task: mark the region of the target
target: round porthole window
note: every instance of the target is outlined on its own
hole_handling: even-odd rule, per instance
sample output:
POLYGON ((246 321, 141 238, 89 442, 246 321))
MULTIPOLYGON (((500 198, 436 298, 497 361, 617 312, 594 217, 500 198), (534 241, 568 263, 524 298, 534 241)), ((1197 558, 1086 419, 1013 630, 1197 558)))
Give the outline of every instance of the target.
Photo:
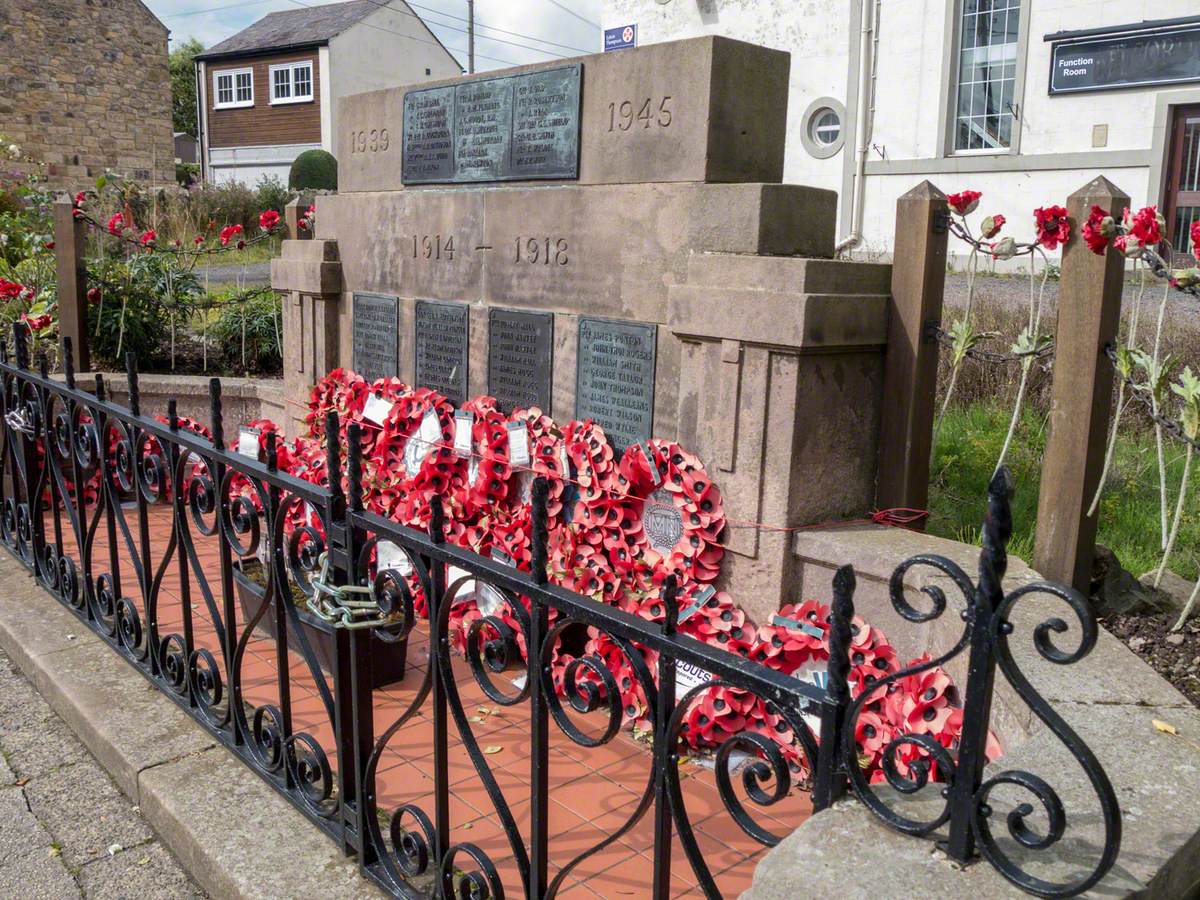
POLYGON ((800 136, 803 143, 810 155, 819 158, 828 158, 839 152, 844 145, 844 106, 834 98, 824 97, 814 101, 806 111, 800 136))
POLYGON ((841 132, 841 118, 834 110, 826 108, 813 117, 811 125, 811 137, 815 143, 827 147, 832 146, 838 142, 841 132))

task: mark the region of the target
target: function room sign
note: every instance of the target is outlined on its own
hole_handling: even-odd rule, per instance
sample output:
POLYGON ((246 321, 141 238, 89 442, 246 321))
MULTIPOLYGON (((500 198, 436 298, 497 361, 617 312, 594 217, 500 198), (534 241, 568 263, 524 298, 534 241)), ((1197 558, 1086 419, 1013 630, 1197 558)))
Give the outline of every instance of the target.
POLYGON ((519 180, 578 178, 579 142, 582 67, 581 63, 519 75, 466 81, 454 85, 409 91, 404 96, 402 178, 403 184, 460 183, 519 180))
POLYGON ((1184 26, 1154 27, 1152 23, 1047 35, 1046 40, 1052 42, 1049 94, 1059 94, 1200 81, 1200 20, 1184 26))

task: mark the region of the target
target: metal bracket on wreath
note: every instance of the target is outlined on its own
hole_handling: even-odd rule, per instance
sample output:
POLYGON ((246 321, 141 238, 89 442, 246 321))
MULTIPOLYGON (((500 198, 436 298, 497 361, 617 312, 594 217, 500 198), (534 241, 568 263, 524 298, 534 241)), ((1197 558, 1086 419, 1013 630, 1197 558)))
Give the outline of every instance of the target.
POLYGON ((320 573, 309 581, 316 593, 309 601, 308 608, 311 613, 336 628, 355 629, 368 629, 388 624, 376 600, 373 586, 342 586, 329 584, 330 568, 328 551, 321 553, 319 560, 321 567, 320 573), (365 595, 370 599, 360 600, 350 599, 350 595, 365 595))

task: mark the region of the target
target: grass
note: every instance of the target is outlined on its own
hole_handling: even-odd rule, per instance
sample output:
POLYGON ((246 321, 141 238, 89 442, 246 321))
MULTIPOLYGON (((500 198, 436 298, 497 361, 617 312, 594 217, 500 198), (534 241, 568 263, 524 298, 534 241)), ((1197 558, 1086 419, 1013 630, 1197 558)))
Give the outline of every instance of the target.
MULTIPOLYGON (((986 507, 986 490, 1007 429, 1010 411, 995 403, 977 402, 948 410, 935 451, 930 482, 930 533, 978 545, 981 525, 986 507)), ((1153 432, 1140 431, 1121 435, 1100 510, 1098 542, 1110 548, 1126 569, 1137 575, 1157 567, 1160 561, 1159 488, 1153 432)), ((1013 501, 1014 531, 1009 551, 1026 560, 1032 560, 1046 422, 1045 415, 1032 410, 1025 414, 1007 462, 1018 485, 1013 501)), ((1200 478, 1194 474, 1177 545, 1170 567, 1186 579, 1197 579, 1200 548, 1200 478)), ((1167 438, 1168 480, 1172 513, 1184 462, 1183 447, 1167 438)))

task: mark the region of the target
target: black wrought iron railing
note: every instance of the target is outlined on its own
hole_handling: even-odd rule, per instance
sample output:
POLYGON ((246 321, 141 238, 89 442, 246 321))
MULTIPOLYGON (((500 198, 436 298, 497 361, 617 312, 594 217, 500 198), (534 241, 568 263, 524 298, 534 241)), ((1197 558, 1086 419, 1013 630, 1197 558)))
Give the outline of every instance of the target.
MULTIPOLYGON (((945 613, 948 599, 939 587, 924 587, 931 609, 920 611, 905 598, 905 572, 928 566, 949 577, 963 594, 964 633, 947 654, 869 684, 850 684, 855 573, 845 566, 834 576, 828 685, 824 689, 679 633, 675 584, 666 586, 664 621, 652 622, 547 582, 546 482, 535 482, 532 496, 533 562, 528 573, 445 542, 441 505, 435 501, 427 534, 363 510, 361 437, 353 424, 342 441, 329 438, 324 485, 279 472, 273 435, 268 435, 264 462, 226 448, 219 381, 211 382, 212 440, 180 427, 173 401, 163 422, 140 413, 136 371, 129 370, 129 409, 110 402, 98 375, 92 390, 29 367, 24 330, 14 329, 14 361, 0 345, 3 426, 0 537, 66 607, 233 753, 335 840, 379 886, 398 897, 553 898, 607 848, 639 832, 652 866, 650 896, 673 897, 672 872, 685 868, 706 897, 720 897, 716 875, 700 842, 679 767, 687 710, 723 687, 761 698, 793 747, 751 728, 729 735, 715 751, 715 782, 724 814, 757 843, 774 846, 788 822, 764 824, 762 815, 796 790, 809 791, 814 812, 828 807, 849 788, 885 823, 908 834, 943 834, 948 854, 963 861, 981 853, 1012 883, 1043 896, 1068 896, 1094 885, 1114 863, 1120 839, 1120 817, 1112 787, 1091 752, 1034 690, 1012 660, 1008 611, 1025 596, 1043 591, 1067 603, 1083 634, 1074 652, 1060 652, 1049 639, 1068 625, 1053 618, 1036 628, 1035 646, 1052 663, 1072 663, 1090 651, 1097 631, 1084 599, 1063 586, 1035 585, 1002 595, 1010 486, 1003 476, 993 482, 978 586, 950 560, 927 555, 904 562, 891 579, 892 604, 909 622, 926 623, 945 613), (1024 771, 983 777, 995 667, 1087 771, 1100 801, 1104 824, 1094 866, 1054 883, 1028 874, 1028 858, 1058 843, 1066 828, 1064 806, 1048 783, 1024 771), (552 744, 560 742, 581 759, 614 740, 622 726, 621 686, 606 659, 594 654, 562 655, 573 628, 604 636, 624 659, 646 702, 647 767, 630 788, 637 798, 588 840, 562 851, 551 844, 552 744), (868 782, 859 766, 860 718, 872 699, 900 680, 942 664, 969 653, 959 744, 948 748, 918 732, 897 735, 883 751, 883 776, 902 797, 934 790, 945 802, 940 814, 918 822, 868 782), (472 682, 493 709, 519 710, 528 728, 528 752, 519 779, 493 768, 481 718, 470 710, 461 685, 472 682), (489 850, 461 823, 455 807, 462 783, 481 787, 502 839, 489 850), (1031 792, 1048 818, 1045 834, 1034 832, 1027 802, 1012 807, 1003 841, 993 831, 992 791, 1001 784, 1031 792), (421 756, 429 783, 395 800, 383 767, 421 756), (468 588, 483 601, 456 657, 449 623, 456 598, 468 588), (401 659, 409 643, 420 650, 398 696, 378 686, 380 664, 401 659), (680 666, 707 673, 695 687, 676 689, 680 666), (451 745, 466 752, 468 771, 451 771, 451 745)), ((324 434, 342 435, 335 415, 324 434)))

